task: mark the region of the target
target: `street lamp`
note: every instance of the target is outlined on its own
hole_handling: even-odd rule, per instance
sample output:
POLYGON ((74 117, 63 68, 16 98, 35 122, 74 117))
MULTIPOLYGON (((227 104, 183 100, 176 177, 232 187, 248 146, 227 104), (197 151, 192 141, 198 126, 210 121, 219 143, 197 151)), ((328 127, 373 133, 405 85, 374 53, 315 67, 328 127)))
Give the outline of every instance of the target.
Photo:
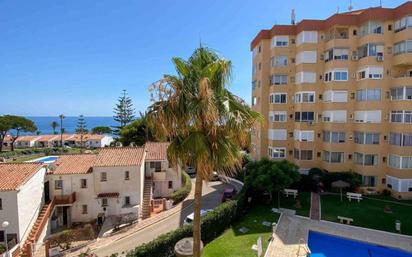
POLYGON ((2 224, 2 228, 4 229, 5 239, 6 255, 6 257, 8 257, 8 249, 7 234, 7 227, 9 226, 9 222, 8 221, 4 221, 2 224))

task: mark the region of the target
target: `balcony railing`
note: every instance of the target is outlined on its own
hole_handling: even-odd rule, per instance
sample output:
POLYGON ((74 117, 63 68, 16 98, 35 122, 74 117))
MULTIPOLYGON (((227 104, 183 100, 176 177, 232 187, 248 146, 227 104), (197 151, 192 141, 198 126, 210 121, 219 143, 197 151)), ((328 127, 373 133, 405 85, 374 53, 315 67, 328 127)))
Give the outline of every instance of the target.
POLYGON ((76 193, 74 192, 69 195, 58 195, 54 196, 54 201, 55 205, 60 205, 73 204, 76 200, 76 193))

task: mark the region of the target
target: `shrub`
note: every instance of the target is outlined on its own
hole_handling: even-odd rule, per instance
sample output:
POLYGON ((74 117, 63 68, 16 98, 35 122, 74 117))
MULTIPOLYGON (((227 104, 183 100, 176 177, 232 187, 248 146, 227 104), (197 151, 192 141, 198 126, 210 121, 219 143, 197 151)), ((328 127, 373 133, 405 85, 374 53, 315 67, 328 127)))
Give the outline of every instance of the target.
POLYGON ((187 173, 182 171, 182 187, 171 194, 170 198, 173 200, 173 204, 177 204, 184 200, 189 194, 191 190, 192 185, 190 177, 187 173))
POLYGON ((6 250, 5 245, 4 244, 0 244, 0 254, 4 253, 6 250))
POLYGON ((385 196, 391 196, 391 191, 387 189, 383 189, 382 191, 382 195, 385 196))

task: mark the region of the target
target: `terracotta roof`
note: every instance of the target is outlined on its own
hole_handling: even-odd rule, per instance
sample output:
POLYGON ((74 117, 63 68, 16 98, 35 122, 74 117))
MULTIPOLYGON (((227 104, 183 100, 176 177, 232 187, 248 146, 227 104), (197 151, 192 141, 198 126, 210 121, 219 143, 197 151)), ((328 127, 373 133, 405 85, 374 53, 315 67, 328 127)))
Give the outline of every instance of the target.
POLYGON ((146 154, 146 158, 145 159, 149 161, 152 160, 167 160, 167 149, 170 144, 169 142, 149 142, 145 144, 145 148, 147 152, 146 154))
POLYGON ((97 156, 94 166, 97 167, 102 167, 123 166, 133 166, 138 165, 139 167, 142 163, 145 151, 144 147, 115 147, 111 148, 105 148, 101 149, 97 156))
POLYGON ((16 140, 16 142, 31 141, 36 141, 41 137, 39 136, 35 135, 37 136, 19 136, 16 140))
POLYGON ((337 25, 349 26, 354 25, 358 26, 370 20, 377 20, 382 21, 399 19, 407 15, 412 14, 412 1, 408 1, 403 4, 395 8, 391 8, 373 7, 365 9, 342 13, 335 14, 324 20, 303 20, 294 25, 275 25, 269 30, 261 30, 256 36, 251 43, 251 50, 258 45, 261 40, 268 39, 276 35, 295 35, 305 30, 316 30, 320 31, 325 30, 337 25))
POLYGON ((79 174, 84 174, 92 172, 92 167, 97 157, 97 154, 74 154, 72 155, 63 155, 58 158, 56 162, 52 166, 56 168, 53 170, 51 169, 49 173, 52 174, 62 175, 79 174))
POLYGON ((9 191, 16 190, 33 176, 43 165, 39 163, 6 163, 4 164, 0 164, 0 191, 9 191))
MULTIPOLYGON (((92 134, 84 134, 83 137, 83 141, 94 140, 100 140, 104 138, 105 136, 106 135, 92 134)), ((72 139, 72 140, 79 141, 81 140, 81 135, 79 134, 75 134, 73 138, 72 139)))
MULTIPOLYGON (((69 140, 74 137, 74 134, 63 134, 63 141, 69 140)), ((57 135, 57 137, 52 139, 52 141, 60 141, 61 139, 61 135, 57 135)))
POLYGON ((53 140, 58 139, 61 137, 57 135, 41 135, 39 139, 36 141, 43 142, 48 142, 53 140))
POLYGON ((115 198, 119 197, 119 193, 117 192, 111 192, 107 193, 100 193, 96 196, 99 198, 115 198))

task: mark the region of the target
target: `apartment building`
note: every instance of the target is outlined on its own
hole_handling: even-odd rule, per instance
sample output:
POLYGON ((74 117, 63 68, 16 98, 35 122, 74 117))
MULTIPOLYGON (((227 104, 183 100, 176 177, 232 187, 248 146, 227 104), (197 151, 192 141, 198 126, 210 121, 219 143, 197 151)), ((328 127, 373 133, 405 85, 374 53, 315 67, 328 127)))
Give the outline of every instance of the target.
POLYGON ((292 25, 275 25, 269 30, 261 30, 250 44, 253 57, 252 75, 252 108, 262 113, 266 119, 265 124, 257 124, 252 133, 252 153, 255 158, 269 157, 275 159, 286 159, 298 165, 303 173, 314 167, 320 167, 331 172, 352 170, 363 176, 363 189, 371 191, 391 190, 396 197, 412 198, 412 2, 407 2, 393 9, 378 7, 336 14, 324 20, 304 20, 292 25))

